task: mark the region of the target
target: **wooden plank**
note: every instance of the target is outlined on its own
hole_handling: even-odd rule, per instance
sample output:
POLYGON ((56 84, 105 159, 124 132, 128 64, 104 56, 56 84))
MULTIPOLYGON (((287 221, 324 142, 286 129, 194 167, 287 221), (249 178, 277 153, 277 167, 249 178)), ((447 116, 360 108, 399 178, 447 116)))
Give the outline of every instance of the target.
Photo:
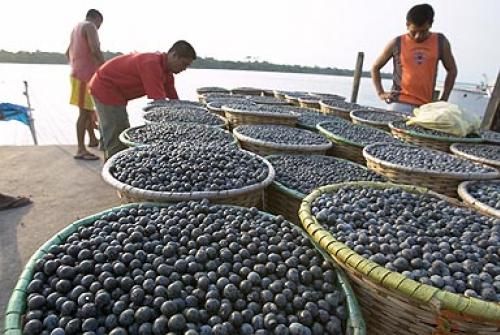
POLYGON ((357 100, 359 89, 360 82, 362 74, 363 63, 364 57, 364 53, 362 52, 358 52, 358 53, 355 70, 354 74, 353 89, 352 88, 351 102, 353 103, 357 102, 357 100))
POLYGON ((485 113, 481 125, 481 129, 488 129, 496 131, 500 131, 500 74, 499 70, 497 77, 495 85, 492 93, 485 113))

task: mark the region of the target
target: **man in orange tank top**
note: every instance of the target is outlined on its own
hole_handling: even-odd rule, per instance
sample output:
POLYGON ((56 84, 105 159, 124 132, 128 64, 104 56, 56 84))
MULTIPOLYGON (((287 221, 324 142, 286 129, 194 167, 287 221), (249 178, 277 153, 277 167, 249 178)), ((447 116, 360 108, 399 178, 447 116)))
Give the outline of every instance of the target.
POLYGON ((457 73, 457 67, 451 49, 450 44, 443 34, 430 32, 434 17, 434 10, 429 4, 421 4, 411 8, 407 14, 406 21, 407 33, 397 37, 390 42, 375 62, 371 70, 372 80, 379 98, 390 104, 389 110, 411 114, 414 108, 433 101, 433 95, 435 86, 439 61, 441 61, 447 72, 443 90, 440 100, 447 101, 453 88, 457 73), (382 85, 380 71, 391 58, 393 59, 393 85, 391 91, 385 91, 382 85))
POLYGON ((93 75, 100 65, 104 63, 104 59, 100 48, 100 44, 97 32, 103 21, 103 17, 101 13, 94 9, 90 9, 86 15, 86 20, 77 24, 73 29, 71 35, 70 43, 66 53, 68 59, 71 67, 71 91, 70 104, 74 105, 79 107, 79 115, 76 126, 78 148, 74 159, 95 160, 99 158, 87 150, 84 141, 85 133, 86 129, 90 137, 89 146, 98 146, 98 141, 94 132, 94 126, 96 119, 96 115, 93 103, 88 90, 88 83, 93 75))

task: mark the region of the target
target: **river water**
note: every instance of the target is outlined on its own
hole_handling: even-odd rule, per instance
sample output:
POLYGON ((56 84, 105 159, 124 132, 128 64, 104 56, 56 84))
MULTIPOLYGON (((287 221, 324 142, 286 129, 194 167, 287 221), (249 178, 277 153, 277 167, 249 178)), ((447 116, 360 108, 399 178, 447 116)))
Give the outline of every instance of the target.
MULTIPOLYGON (((68 104, 70 88, 69 83, 69 65, 13 64, 2 63, 0 67, 0 102, 7 102, 26 105, 26 98, 23 94, 23 81, 27 81, 29 86, 29 95, 39 141, 41 145, 64 144, 76 144, 76 134, 75 125, 78 112, 77 108, 68 104)), ((221 86, 229 89, 242 86, 269 89, 331 93, 346 96, 350 99, 353 82, 353 78, 340 76, 232 70, 196 69, 189 69, 176 76, 176 86, 180 99, 197 100, 196 88, 206 86, 221 86)), ((16 121, 0 122, 0 145, 31 145, 32 141, 28 127, 16 121)), ((377 98, 370 78, 362 78, 358 95, 358 104, 376 107, 384 107, 384 103, 377 98)), ((141 108, 147 103, 146 97, 130 101, 128 110, 131 126, 143 124, 141 108)), ((389 88, 391 83, 384 79, 384 87, 389 88)))

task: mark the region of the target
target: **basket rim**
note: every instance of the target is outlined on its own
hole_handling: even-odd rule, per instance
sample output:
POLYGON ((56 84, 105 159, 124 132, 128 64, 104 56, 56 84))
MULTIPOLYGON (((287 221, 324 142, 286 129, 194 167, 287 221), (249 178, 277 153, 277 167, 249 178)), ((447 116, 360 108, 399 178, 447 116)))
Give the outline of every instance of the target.
POLYGON ((105 182, 117 189, 130 195, 157 201, 178 201, 199 200, 205 198, 210 200, 227 198, 246 194, 250 192, 262 190, 274 181, 275 173, 273 166, 264 158, 249 151, 238 149, 262 161, 268 167, 268 174, 264 180, 256 184, 248 185, 241 188, 219 191, 206 191, 184 192, 172 192, 145 190, 123 183, 118 180, 111 174, 110 170, 116 159, 132 151, 143 147, 132 147, 124 150, 112 156, 109 160, 105 162, 102 170, 101 175, 105 182))
MULTIPOLYGON (((329 123, 334 121, 324 121, 316 125, 316 127, 319 131, 321 133, 330 139, 330 138, 336 141, 354 146, 361 148, 364 148, 368 145, 363 145, 359 143, 353 142, 350 140, 338 135, 331 132, 325 128, 324 129, 324 124, 329 123)), ((375 128, 360 124, 352 124, 347 126, 366 128, 389 135, 390 136, 391 134, 387 132, 380 129, 375 128)), ((386 142, 382 142, 380 143, 384 143, 386 142)))
MULTIPOLYGON (((67 238, 64 237, 77 231, 79 227, 90 225, 103 215, 123 209, 131 208, 141 206, 149 208, 153 207, 164 208, 171 206, 173 203, 141 202, 135 202, 109 208, 77 220, 60 230, 56 233, 34 252, 24 267, 18 279, 5 310, 5 319, 9 315, 14 315, 20 326, 22 317, 27 310, 25 305, 22 313, 10 310, 10 300, 13 299, 15 291, 26 291, 29 281, 25 281, 20 286, 21 279, 27 276, 33 278, 34 269, 32 265, 46 254, 51 246, 55 245, 59 245, 67 238)), ((290 226, 309 240, 315 249, 331 264, 335 271, 339 289, 343 291, 346 296, 346 304, 348 311, 348 322, 345 330, 351 327, 354 335, 366 335, 366 326, 359 304, 346 276, 343 269, 337 266, 333 259, 329 254, 324 252, 310 237, 302 227, 297 226, 290 222, 290 226)), ((4 326, 4 331, 22 331, 20 327, 7 329, 7 324, 5 321, 4 326)), ((264 211, 258 210, 259 214, 268 217, 275 217, 277 216, 264 211)), ((245 207, 223 204, 225 208, 243 208, 245 207)))
MULTIPOLYGON (((234 135, 239 141, 246 142, 257 145, 263 146, 268 148, 286 150, 294 150, 311 151, 326 150, 332 147, 332 143, 326 139, 325 140, 329 143, 320 144, 302 145, 280 144, 272 142, 255 139, 242 134, 238 130, 239 126, 232 130, 234 135)), ((288 127, 294 129, 300 129, 298 128, 288 127)), ((299 130, 308 131, 305 129, 301 129, 299 130)), ((308 132, 314 133, 310 131, 308 132)))
MULTIPOLYGON (((129 131, 145 127, 149 124, 143 124, 145 125, 141 125, 133 127, 128 128, 122 131, 119 136, 119 140, 124 144, 130 147, 143 146, 147 146, 152 144, 153 143, 149 143, 133 142, 130 138, 130 137, 128 133, 129 131)), ((212 125, 198 124, 192 123, 192 125, 194 125, 208 128, 219 129, 223 132, 229 135, 233 138, 232 144, 237 144, 237 141, 231 133, 223 128, 211 126, 212 125)), ((180 125, 187 124, 191 124, 189 123, 176 123, 180 125)), ((151 124, 162 124, 160 123, 148 123, 151 124)), ((177 124, 175 123, 168 123, 171 124, 177 124)))
POLYGON ((320 224, 311 212, 311 206, 314 200, 325 193, 330 193, 344 186, 363 187, 367 186, 372 188, 383 189, 394 187, 399 188, 411 193, 429 194, 451 203, 451 204, 460 206, 459 202, 425 188, 411 185, 396 184, 388 182, 361 182, 351 182, 341 183, 323 186, 315 190, 311 193, 302 201, 299 212, 301 223, 305 230, 314 235, 319 233, 330 238, 328 249, 333 249, 332 253, 336 253, 341 250, 347 251, 352 256, 361 260, 357 267, 353 266, 346 261, 338 260, 336 256, 334 259, 345 267, 356 272, 356 274, 368 279, 374 284, 379 285, 401 296, 432 306, 437 310, 449 310, 493 321, 500 321, 500 304, 445 291, 435 287, 412 280, 397 272, 391 271, 380 265, 363 257, 343 243, 336 240, 332 233, 331 233, 320 224), (388 274, 385 277, 390 276, 397 277, 401 280, 396 289, 392 287, 385 282, 372 276, 373 269, 379 269, 388 274), (403 282, 410 283, 416 287, 412 294, 408 294, 399 289, 403 282), (366 274, 362 273, 358 268, 361 263, 364 265, 372 267, 372 270, 366 274), (427 294, 425 299, 415 293, 424 290, 433 294, 427 294), (438 300, 441 304, 433 304, 434 299, 438 300), (481 309, 479 306, 485 306, 481 309))
MULTIPOLYGON (((364 123, 369 124, 380 126, 388 126, 388 123, 392 121, 377 121, 365 119, 361 118, 360 116, 356 115, 357 112, 361 112, 368 111, 376 113, 383 113, 385 112, 371 110, 369 109, 358 109, 350 111, 350 115, 351 119, 359 121, 364 123)), ((392 113, 397 114, 396 112, 387 111, 387 113, 392 113)), ((402 113, 401 116, 403 116, 402 113)))
MULTIPOLYGON (((465 203, 470 205, 475 208, 487 214, 495 217, 500 218, 500 211, 482 202, 470 194, 468 189, 472 184, 485 182, 486 181, 465 181, 460 183, 458 187, 458 192, 457 192, 460 197, 465 203)), ((500 184, 500 180, 490 180, 486 182, 499 184, 500 184)))
MULTIPOLYGON (((268 112, 248 111, 240 110, 223 105, 221 108, 224 113, 250 115, 260 117, 260 116, 265 117, 270 117, 288 119, 298 119, 298 115, 292 111, 289 111, 289 113, 278 113, 268 112)), ((255 105, 258 107, 258 104, 255 105)), ((268 104, 266 105, 270 105, 272 104, 268 104)))
POLYGON ((146 118, 148 115, 153 113, 155 111, 150 111, 146 112, 143 116, 145 123, 160 123, 171 122, 180 123, 201 124, 216 127, 223 127, 227 126, 227 120, 223 117, 219 115, 211 113, 207 108, 200 108, 197 110, 202 110, 212 116, 217 118, 221 123, 215 124, 210 124, 193 122, 173 121, 153 121, 149 120, 146 118))
POLYGON ((500 160, 496 160, 490 159, 469 153, 466 152, 460 149, 459 146, 464 145, 468 146, 475 145, 481 145, 496 146, 493 144, 485 144, 463 143, 453 143, 450 147, 450 151, 455 154, 462 157, 481 163, 495 166, 496 167, 500 167, 500 160))
POLYGON ((387 124, 391 130, 391 131, 395 131, 409 135, 414 137, 434 140, 442 142, 453 143, 457 142, 468 143, 480 143, 485 141, 480 137, 476 138, 458 137, 451 136, 447 137, 428 134, 424 134, 420 133, 410 130, 400 128, 394 125, 394 121, 392 121, 387 124))
MULTIPOLYGON (((396 169, 401 171, 413 173, 421 173, 429 175, 454 179, 464 179, 483 180, 499 178, 500 176, 500 171, 490 166, 485 166, 484 164, 467 161, 473 164, 482 165, 485 167, 495 170, 490 172, 480 173, 481 172, 471 173, 447 172, 439 172, 427 169, 407 167, 402 165, 385 161, 374 156, 367 151, 373 147, 381 145, 393 145, 394 143, 377 142, 366 146, 363 150, 363 155, 366 159, 385 167, 396 169)), ((424 150, 431 150, 443 154, 448 154, 434 149, 431 149, 402 143, 401 145, 410 146, 424 150)), ((457 157, 457 159, 467 160, 465 158, 457 157)))

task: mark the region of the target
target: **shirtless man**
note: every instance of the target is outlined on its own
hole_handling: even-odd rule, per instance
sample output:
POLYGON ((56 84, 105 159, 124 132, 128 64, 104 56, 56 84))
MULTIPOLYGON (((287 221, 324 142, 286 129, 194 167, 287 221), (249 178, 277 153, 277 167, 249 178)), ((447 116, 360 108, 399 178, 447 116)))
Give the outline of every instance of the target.
POLYGON ((100 158, 86 150, 84 139, 86 129, 90 137, 89 146, 93 147, 98 145, 98 141, 94 133, 94 128, 96 120, 96 115, 93 102, 88 91, 88 83, 93 75, 100 65, 104 63, 103 55, 100 49, 100 44, 98 36, 98 30, 103 21, 103 17, 101 13, 95 9, 91 9, 87 12, 85 21, 78 23, 73 29, 71 35, 70 43, 66 53, 68 59, 71 67, 71 91, 70 104, 74 105, 79 107, 79 115, 76 126, 78 148, 74 159, 95 160, 100 158))

